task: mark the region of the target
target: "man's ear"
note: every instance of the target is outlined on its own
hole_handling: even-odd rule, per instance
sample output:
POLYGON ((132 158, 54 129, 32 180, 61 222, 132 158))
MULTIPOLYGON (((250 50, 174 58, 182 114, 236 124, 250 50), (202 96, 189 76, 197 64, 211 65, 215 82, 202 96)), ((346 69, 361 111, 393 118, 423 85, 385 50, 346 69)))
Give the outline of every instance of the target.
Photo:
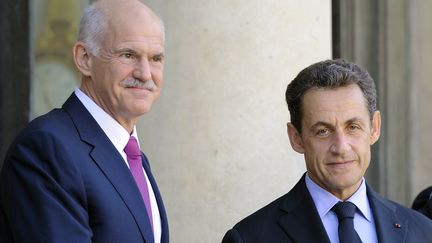
POLYGON ((287 131, 290 142, 293 149, 297 152, 302 154, 304 153, 304 149, 303 142, 301 135, 292 123, 287 123, 287 131))
POLYGON ((89 53, 88 52, 83 42, 78 41, 73 47, 73 53, 74 61, 76 66, 82 74, 83 76, 87 76, 87 77, 91 76, 90 59, 89 53))
POLYGON ((380 113, 379 111, 375 111, 372 118, 371 127, 371 145, 375 143, 379 138, 380 137, 381 119, 380 113))

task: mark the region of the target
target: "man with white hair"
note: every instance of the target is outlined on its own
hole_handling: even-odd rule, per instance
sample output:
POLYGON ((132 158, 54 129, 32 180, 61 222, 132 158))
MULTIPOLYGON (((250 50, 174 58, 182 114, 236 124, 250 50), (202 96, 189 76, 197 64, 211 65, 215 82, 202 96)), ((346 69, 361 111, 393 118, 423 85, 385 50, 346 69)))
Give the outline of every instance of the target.
POLYGON ((137 0, 98 0, 85 9, 80 25, 79 37, 73 48, 74 61, 82 76, 81 85, 72 94, 60 109, 55 109, 31 122, 17 137, 8 150, 0 176, 0 242, 62 242, 81 243, 88 242, 169 243, 167 218, 161 196, 150 169, 148 160, 140 150, 135 126, 141 116, 149 111, 154 101, 159 97, 163 79, 164 55, 164 27, 161 19, 149 8, 137 0))

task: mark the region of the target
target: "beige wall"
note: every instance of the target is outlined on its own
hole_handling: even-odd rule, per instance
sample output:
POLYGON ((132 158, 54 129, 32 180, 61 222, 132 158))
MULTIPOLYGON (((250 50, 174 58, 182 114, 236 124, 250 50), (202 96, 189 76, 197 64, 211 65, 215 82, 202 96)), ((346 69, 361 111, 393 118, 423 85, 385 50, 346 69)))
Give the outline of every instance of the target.
POLYGON ((432 84, 431 80, 432 74, 431 64, 432 46, 432 30, 430 26, 432 22, 432 16, 430 13, 432 6, 432 1, 415 1, 411 8, 411 16, 412 40, 411 44, 412 48, 412 53, 411 78, 410 83, 412 86, 412 103, 411 108, 413 112, 412 124, 413 128, 412 139, 412 150, 413 167, 411 172, 412 180, 412 198, 416 195, 424 188, 432 185, 432 155, 431 151, 432 145, 432 134, 431 130, 432 120, 432 114, 429 109, 432 103, 432 84))
MULTIPOLYGON (((163 194, 169 217, 171 238, 174 243, 209 242, 220 242, 226 230, 241 219, 288 191, 305 171, 302 157, 291 149, 286 133, 286 123, 289 117, 284 98, 285 87, 304 66, 331 56, 331 0, 284 1, 276 0, 263 1, 253 0, 220 0, 156 1, 145 1, 165 20, 167 36, 165 84, 162 96, 151 112, 142 118, 139 127, 141 146, 150 159, 153 171, 163 194)), ((45 63, 46 55, 42 55, 43 59, 36 55, 32 91, 32 103, 31 118, 44 113, 54 106, 60 106, 78 83, 78 78, 65 79, 65 75, 57 65, 50 69, 40 65, 45 63), (40 86, 41 79, 47 86, 40 86), (53 69, 56 75, 49 75, 53 69)), ((51 50, 40 49, 37 44, 40 38, 46 38, 48 33, 41 26, 56 19, 49 12, 47 3, 55 0, 46 0, 38 5, 33 5, 32 23, 35 51, 45 53, 51 50)), ((54 61, 68 65, 71 43, 65 43, 61 48, 66 51, 63 59, 54 61)), ((76 9, 81 9, 86 0, 78 2, 50 2, 51 8, 59 4, 73 4, 76 9)), ((78 19, 67 19, 76 24, 78 19)), ((66 66, 70 71, 74 71, 74 67, 66 66)))
POLYGON ((145 1, 165 20, 167 34, 165 86, 161 98, 150 113, 144 116, 139 125, 141 146, 149 157, 165 201, 170 221, 171 237, 175 243, 206 242, 220 242, 226 230, 236 222, 289 190, 305 170, 302 157, 291 150, 286 133, 286 123, 289 117, 284 100, 285 87, 298 71, 311 63, 331 56, 331 5, 329 0, 285 1, 276 0, 262 1, 255 0, 217 1, 204 0, 172 1, 145 1))
MULTIPOLYGON (((151 160, 152 167, 163 193, 170 220, 172 242, 219 242, 225 231, 237 221, 289 190, 305 170, 302 158, 291 150, 284 127, 289 117, 284 101, 285 87, 298 71, 310 63, 331 57, 331 0, 280 1, 236 0, 211 0, 167 1, 149 0, 145 2, 161 15, 167 25, 167 55, 165 85, 162 96, 152 111, 143 117, 139 125, 141 145, 151 160)), ((432 97, 430 58, 432 37, 430 25, 432 18, 428 11, 432 8, 431 1, 391 0, 380 1, 377 6, 373 0, 355 1, 354 9, 362 11, 361 3, 380 7, 376 12, 368 10, 359 14, 347 13, 357 18, 378 18, 382 32, 374 37, 379 38, 384 64, 381 68, 384 73, 376 77, 386 88, 379 100, 388 102, 385 112, 386 131, 381 139, 385 144, 379 149, 386 155, 378 177, 382 182, 382 194, 407 205, 420 190, 431 184, 432 158, 430 151, 432 140, 430 129, 432 122, 432 113, 428 112, 432 97)), ((78 83, 76 79, 68 80, 62 73, 52 76, 42 76, 42 80, 57 92, 38 88, 38 74, 40 60, 36 58, 33 69, 31 117, 44 113, 54 106, 59 106, 78 83), (48 104, 45 97, 52 99, 48 104)), ((34 39, 33 49, 38 52, 37 40, 48 36, 42 27, 50 16, 47 3, 53 6, 74 3, 75 9, 81 10, 88 0, 73 1, 41 0, 36 4, 32 2, 32 35, 34 39)), ((357 55, 369 53, 376 49, 373 42, 363 41, 365 23, 361 22, 359 35, 353 41, 364 47, 357 55)), ((66 54, 62 60, 55 60, 73 70, 66 54)), ((69 53, 71 45, 66 43, 61 47, 69 53)), ((71 19, 74 24, 79 19, 71 19)))

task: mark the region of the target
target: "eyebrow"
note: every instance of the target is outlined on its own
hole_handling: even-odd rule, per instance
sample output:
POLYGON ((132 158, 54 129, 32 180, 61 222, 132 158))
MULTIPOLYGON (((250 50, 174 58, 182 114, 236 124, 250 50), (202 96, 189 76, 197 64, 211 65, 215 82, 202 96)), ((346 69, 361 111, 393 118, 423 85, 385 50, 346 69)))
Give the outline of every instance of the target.
POLYGON ((152 56, 157 57, 159 57, 164 58, 165 56, 163 52, 161 52, 152 56))
POLYGON ((122 48, 118 49, 112 50, 113 53, 119 53, 126 52, 135 53, 137 52, 133 49, 129 48, 122 48))
MULTIPOLYGON (((328 127, 333 128, 334 126, 333 124, 326 122, 323 121, 319 121, 315 123, 311 126, 311 130, 312 130, 320 126, 328 127)), ((344 124, 350 124, 354 122, 360 122, 362 125, 363 123, 360 118, 356 117, 354 117, 344 122, 344 124)))
POLYGON ((354 122, 357 122, 363 124, 362 118, 361 120, 359 117, 355 117, 353 118, 352 118, 346 121, 345 124, 350 124, 354 122))
MULTIPOLYGON (((127 48, 123 48, 112 50, 112 53, 116 53, 115 54, 127 52, 128 53, 138 54, 139 53, 135 50, 131 48, 125 47, 127 48)), ((160 53, 150 55, 150 56, 155 57, 159 57, 163 58, 165 57, 164 52, 158 52, 160 53)))
POLYGON ((313 130, 320 126, 329 127, 333 127, 333 125, 329 123, 321 121, 319 121, 317 122, 311 126, 310 130, 312 131, 313 130))

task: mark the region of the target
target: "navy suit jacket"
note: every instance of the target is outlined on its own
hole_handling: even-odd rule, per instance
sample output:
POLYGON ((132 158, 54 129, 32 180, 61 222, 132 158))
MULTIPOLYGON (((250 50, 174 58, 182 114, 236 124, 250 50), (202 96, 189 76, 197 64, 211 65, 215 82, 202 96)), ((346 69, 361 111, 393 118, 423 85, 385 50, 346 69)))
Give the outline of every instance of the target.
MULTIPOLYGON (((302 243, 330 243, 329 239, 315 206, 313 200, 308 191, 303 176, 291 191, 241 221, 228 231, 222 241, 224 243, 287 243, 291 242, 302 243)), ((421 243, 432 242, 432 221, 417 212, 385 199, 380 196, 367 185, 367 193, 374 217, 378 239, 379 243, 421 243)))
MULTIPOLYGON (((153 243, 154 239, 144 203, 129 169, 120 154, 91 115, 76 96, 72 94, 61 109, 55 109, 31 122, 17 137, 9 149, 0 175, 0 242, 5 243, 14 242, 33 243, 40 242, 83 243, 87 242, 116 243, 153 243)), ((161 243, 169 243, 167 217, 159 191, 152 175, 148 161, 143 153, 143 165, 155 194, 161 218, 162 230, 161 243)))

